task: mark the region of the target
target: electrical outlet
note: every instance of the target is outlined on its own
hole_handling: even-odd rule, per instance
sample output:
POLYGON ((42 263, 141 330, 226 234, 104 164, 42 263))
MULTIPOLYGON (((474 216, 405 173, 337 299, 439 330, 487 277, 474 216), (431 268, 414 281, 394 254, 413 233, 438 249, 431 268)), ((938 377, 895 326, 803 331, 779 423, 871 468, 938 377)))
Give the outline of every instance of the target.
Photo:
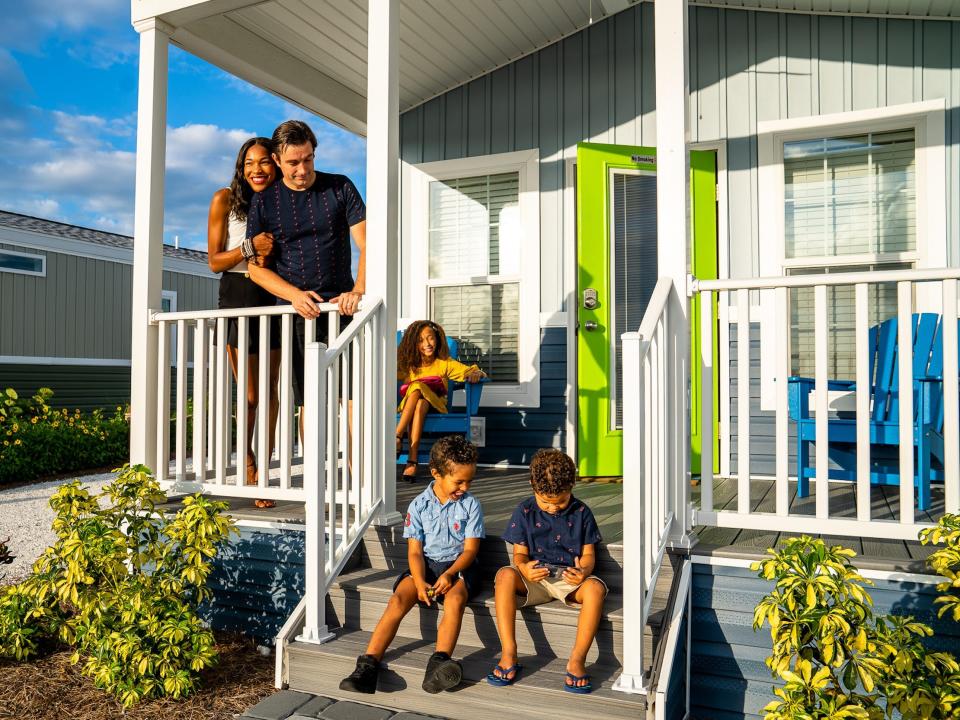
POLYGON ((470 420, 470 441, 478 447, 485 447, 486 433, 486 417, 472 417, 470 420))

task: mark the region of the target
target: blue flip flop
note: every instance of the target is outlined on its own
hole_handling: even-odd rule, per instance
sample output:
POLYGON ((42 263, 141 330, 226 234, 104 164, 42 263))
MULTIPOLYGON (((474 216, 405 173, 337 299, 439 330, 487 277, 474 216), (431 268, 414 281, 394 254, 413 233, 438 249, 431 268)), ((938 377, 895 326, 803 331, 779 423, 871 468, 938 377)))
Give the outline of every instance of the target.
POLYGON ((500 669, 504 676, 509 675, 512 671, 514 676, 510 678, 496 675, 495 671, 491 671, 486 677, 489 684, 499 687, 505 687, 514 683, 519 676, 522 666, 518 663, 516 663, 509 668, 504 668, 498 664, 495 669, 500 669))
POLYGON ((588 694, 592 692, 592 685, 589 674, 585 674, 581 676, 574 675, 573 673, 567 672, 565 677, 571 680, 573 684, 569 684, 564 681, 563 688, 565 691, 577 694, 588 694), (588 682, 584 685, 576 685, 577 682, 583 681, 584 679, 588 682))

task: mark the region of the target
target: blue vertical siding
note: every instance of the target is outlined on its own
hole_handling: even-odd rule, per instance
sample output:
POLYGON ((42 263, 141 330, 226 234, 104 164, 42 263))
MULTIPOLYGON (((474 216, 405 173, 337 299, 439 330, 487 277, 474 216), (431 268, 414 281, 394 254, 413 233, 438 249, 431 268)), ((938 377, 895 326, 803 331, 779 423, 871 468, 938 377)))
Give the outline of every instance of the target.
POLYGON ((239 537, 234 537, 217 557, 209 582, 214 597, 201 607, 201 614, 214 628, 241 632, 265 642, 272 643, 275 636, 301 599, 304 586, 304 532, 299 530, 279 530, 241 527, 239 537))
MULTIPOLYGON (((746 568, 726 567, 693 563, 691 635, 691 718, 702 720, 736 720, 762 718, 762 708, 774 698, 773 689, 776 684, 764 662, 772 648, 768 626, 754 633, 752 626, 753 608, 774 585, 746 568)), ((957 653, 960 648, 960 625, 952 620, 937 618, 936 593, 935 585, 908 581, 877 580, 870 590, 876 614, 912 615, 934 629, 934 636, 927 641, 929 648, 957 653)))

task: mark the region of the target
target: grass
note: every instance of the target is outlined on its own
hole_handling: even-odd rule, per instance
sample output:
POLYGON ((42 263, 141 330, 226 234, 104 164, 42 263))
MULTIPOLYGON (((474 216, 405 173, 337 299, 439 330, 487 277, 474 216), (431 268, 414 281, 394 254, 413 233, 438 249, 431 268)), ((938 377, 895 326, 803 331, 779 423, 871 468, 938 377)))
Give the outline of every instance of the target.
POLYGON ((215 667, 203 673, 200 691, 183 700, 162 699, 145 702, 125 712, 112 696, 94 687, 91 679, 81 674, 79 666, 68 663, 72 651, 60 651, 31 663, 18 663, 0 660, 0 718, 29 718, 33 720, 114 720, 121 717, 127 720, 230 720, 273 692, 274 659, 260 654, 250 639, 237 635, 217 634, 220 661, 215 667))

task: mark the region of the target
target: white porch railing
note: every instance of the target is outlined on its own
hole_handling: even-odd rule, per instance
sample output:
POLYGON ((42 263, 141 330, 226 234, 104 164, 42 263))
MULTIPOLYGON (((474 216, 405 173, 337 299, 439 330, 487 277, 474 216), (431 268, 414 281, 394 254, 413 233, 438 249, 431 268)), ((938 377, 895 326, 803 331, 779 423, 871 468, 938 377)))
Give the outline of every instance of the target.
POLYGON ((702 428, 714 427, 713 382, 721 382, 721 398, 729 398, 733 357, 715 373, 712 340, 716 321, 712 301, 714 293, 720 294, 721 305, 736 310, 737 401, 735 407, 738 428, 727 451, 736 449, 736 498, 724 507, 717 506, 710 439, 704 441, 700 504, 694 511, 694 523, 721 527, 915 540, 920 529, 930 526, 929 516, 915 509, 913 437, 914 397, 912 392, 899 393, 899 510, 893 514, 884 503, 882 518, 871 504, 869 423, 871 390, 868 338, 870 290, 883 282, 896 284, 898 329, 897 344, 900 359, 898 374, 899 387, 913 388, 911 315, 915 312, 942 313, 944 474, 943 507, 947 513, 960 510, 960 439, 958 435, 958 391, 957 284, 960 268, 796 276, 761 279, 705 281, 692 280, 690 291, 701 295, 701 344, 698 355, 702 370, 702 428), (855 388, 851 398, 856 419, 856 508, 832 507, 830 490, 850 481, 828 480, 828 426, 837 398, 828 391, 828 363, 832 329, 828 321, 828 288, 840 286, 853 288, 855 331, 855 388), (814 388, 809 401, 815 416, 815 479, 810 483, 815 497, 814 513, 800 514, 793 505, 796 477, 790 475, 790 428, 787 378, 791 376, 789 292, 794 288, 813 288, 814 388), (750 398, 751 337, 750 296, 758 291, 761 313, 770 315, 762 325, 761 353, 774 360, 775 473, 768 506, 761 512, 751 498, 751 454, 752 424, 750 398))
POLYGON ((657 577, 667 546, 684 543, 688 532, 686 465, 684 456, 686 445, 682 440, 687 430, 682 410, 686 405, 686 389, 678 370, 686 360, 678 350, 686 345, 678 342, 684 325, 675 321, 679 315, 677 304, 686 298, 677 296, 671 278, 662 278, 657 282, 638 332, 623 333, 623 507, 639 509, 640 522, 624 523, 623 542, 624 607, 639 610, 624 613, 623 670, 613 687, 624 692, 646 692, 647 680, 644 675, 644 634, 657 577))
MULTIPOLYGON (((303 456, 292 392, 293 309, 290 305, 244 309, 152 313, 152 322, 159 326, 157 401, 157 478, 163 488, 180 492, 203 492, 225 496, 304 501, 303 456), (226 351, 227 319, 238 320, 238 347, 247 347, 252 326, 259 329, 258 347, 254 353, 258 358, 256 383, 258 402, 253 437, 248 439, 249 406, 245 399, 251 368, 248 353, 238 353, 236 379, 230 367, 226 351), (281 333, 280 364, 276 390, 271 385, 269 361, 272 327, 278 319, 281 333), (249 452, 257 458, 258 485, 246 486, 246 458, 249 452), (278 394, 279 410, 275 426, 271 425, 269 399, 274 392, 278 394), (175 380, 176 392, 171 404, 171 375, 175 380)), ((313 342, 317 322, 329 323, 331 343, 339 331, 337 305, 320 304, 321 318, 306 321, 306 341, 313 342)))

